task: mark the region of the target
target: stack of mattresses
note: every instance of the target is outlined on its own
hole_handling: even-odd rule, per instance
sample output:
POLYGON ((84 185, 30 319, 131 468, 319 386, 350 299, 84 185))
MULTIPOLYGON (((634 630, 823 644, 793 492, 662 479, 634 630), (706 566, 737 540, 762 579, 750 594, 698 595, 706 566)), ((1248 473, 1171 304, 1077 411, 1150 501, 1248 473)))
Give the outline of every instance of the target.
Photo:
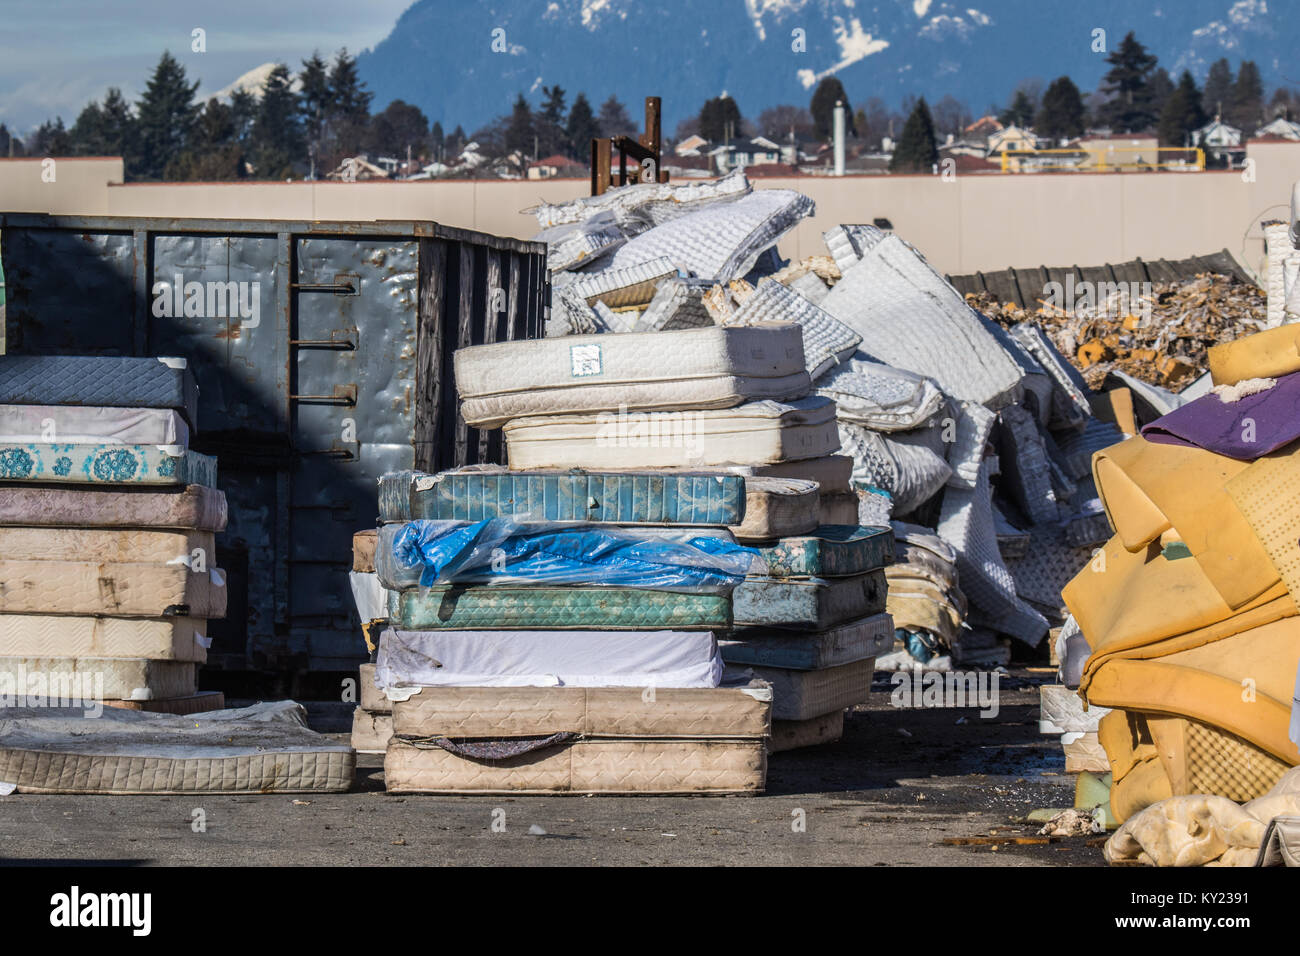
MULTIPOLYGON (((382 477, 375 565, 381 587, 389 590, 389 626, 381 635, 372 681, 387 701, 390 717, 363 692, 353 739, 359 749, 374 749, 391 722, 385 760, 386 787, 393 792, 758 792, 764 788, 772 690, 756 681, 721 687, 723 667, 714 635, 731 624, 731 589, 752 560, 726 529, 744 520, 745 479, 719 474, 553 471, 511 472, 501 468, 471 467, 430 475, 407 472, 382 477), (603 584, 596 552, 581 552, 593 561, 589 578, 526 579, 531 563, 511 549, 515 533, 552 535, 556 555, 566 555, 576 536, 622 535, 617 541, 704 540, 737 554, 739 568, 729 586, 702 589, 603 584), (442 565, 437 577, 410 562, 414 538, 425 533, 485 534, 500 525, 505 546, 484 550, 487 573, 458 579, 442 565)), ((461 553, 477 553, 472 542, 461 553)))
POLYGON ((763 574, 751 574, 733 594, 734 629, 721 643, 723 657, 732 673, 751 675, 771 684, 774 693, 772 751, 776 751, 838 740, 842 734, 845 710, 868 700, 876 657, 893 647, 893 622, 885 610, 887 584, 883 568, 892 561, 894 544, 891 529, 850 525, 824 525, 805 534, 778 539, 758 547, 765 566, 763 574))
POLYGON ((1300 756, 1291 722, 1300 640, 1295 598, 1300 587, 1300 559, 1296 548, 1300 483, 1300 360, 1298 327, 1287 325, 1210 349, 1214 390, 1143 427, 1142 433, 1093 455, 1093 477, 1115 534, 1062 594, 1091 651, 1079 679, 1079 692, 1090 704, 1113 708, 1097 725, 1113 773, 1112 810, 1120 821, 1165 797, 1201 793, 1243 801, 1263 795, 1300 756))
POLYGON ((866 700, 874 659, 892 626, 884 612, 885 581, 882 570, 893 550, 888 528, 858 528, 851 459, 835 454, 840 442, 834 400, 811 393, 810 366, 823 371, 843 348, 832 329, 819 326, 814 315, 798 322, 762 321, 764 316, 798 312, 773 293, 784 288, 765 282, 744 298, 736 315, 751 315, 753 323, 647 334, 586 335, 464 349, 455 356, 465 420, 480 427, 504 426, 511 468, 653 469, 667 476, 705 469, 745 477, 745 518, 729 527, 740 542, 758 546, 777 563, 774 573, 761 564, 732 597, 746 610, 735 618, 745 633, 723 653, 744 656, 744 646, 764 647, 756 674, 777 679, 773 715, 783 723, 778 745, 795 746, 838 737, 844 708, 866 700), (821 357, 810 363, 804 349, 811 335, 821 357))
POLYGON ((206 658, 208 620, 226 615, 225 577, 216 564, 214 534, 226 526, 226 502, 216 483, 216 460, 187 450, 197 417, 197 388, 183 359, 0 356, 0 635, 0 681, 19 697, 102 701, 113 706, 181 714, 222 708, 222 695, 197 693, 196 670, 206 658))

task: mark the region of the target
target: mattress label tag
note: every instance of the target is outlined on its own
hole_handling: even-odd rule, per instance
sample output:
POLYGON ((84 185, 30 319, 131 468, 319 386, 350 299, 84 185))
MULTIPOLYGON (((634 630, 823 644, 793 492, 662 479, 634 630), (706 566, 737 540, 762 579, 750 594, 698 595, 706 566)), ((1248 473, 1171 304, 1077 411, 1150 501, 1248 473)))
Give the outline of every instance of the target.
POLYGON ((602 374, 601 354, 601 346, 597 344, 571 345, 572 376, 577 377, 582 377, 602 374))

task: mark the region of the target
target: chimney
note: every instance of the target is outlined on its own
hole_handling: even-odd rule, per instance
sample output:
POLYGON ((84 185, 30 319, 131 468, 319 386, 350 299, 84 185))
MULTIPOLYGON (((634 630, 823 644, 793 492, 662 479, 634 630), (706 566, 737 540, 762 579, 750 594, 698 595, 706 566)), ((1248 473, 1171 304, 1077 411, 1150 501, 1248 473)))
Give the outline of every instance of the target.
POLYGON ((843 176, 845 171, 845 110, 843 101, 837 100, 834 108, 833 121, 834 176, 843 176))

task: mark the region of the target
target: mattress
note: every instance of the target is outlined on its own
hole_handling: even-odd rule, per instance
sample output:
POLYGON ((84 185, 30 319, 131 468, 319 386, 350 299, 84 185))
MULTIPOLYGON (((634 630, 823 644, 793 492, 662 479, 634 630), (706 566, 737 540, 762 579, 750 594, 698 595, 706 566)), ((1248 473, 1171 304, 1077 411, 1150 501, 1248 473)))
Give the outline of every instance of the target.
POLYGON ((355 756, 351 748, 307 729, 304 708, 290 700, 234 710, 223 710, 180 716, 111 709, 92 719, 78 709, 21 708, 0 712, 0 779, 26 793, 164 794, 342 792, 350 788, 355 778, 355 756))
POLYGON ((227 506, 224 494, 214 488, 201 485, 190 485, 172 490, 151 490, 143 488, 123 488, 111 490, 88 488, 6 487, 0 497, 0 526, 174 528, 223 531, 227 523, 227 506))
POLYGON ((835 742, 842 738, 845 712, 841 709, 831 713, 800 721, 774 720, 768 748, 769 753, 774 753, 835 742))
POLYGON ((215 561, 215 542, 212 532, 196 531, 132 530, 37 527, 0 527, 0 556, 33 560, 182 564, 204 568, 215 561))
POLYGON ((431 742, 416 744, 393 737, 386 751, 384 766, 385 787, 388 793, 431 793, 538 794, 561 792, 616 794, 734 794, 761 793, 766 785, 766 742, 763 738, 723 739, 683 739, 613 738, 581 739, 513 757, 488 762, 456 755, 431 742))
POLYGON ((142 563, 75 561, 53 561, 0 558, 0 613, 31 613, 159 617, 173 615, 204 618, 225 617, 227 598, 224 573, 215 568, 195 573, 183 564, 165 565, 142 563))
POLYGON ((841 493, 821 493, 819 512, 820 520, 823 525, 840 525, 855 526, 859 524, 860 508, 860 497, 854 492, 845 492, 841 493))
POLYGON ((0 657, 69 657, 136 658, 204 663, 210 640, 206 635, 206 621, 188 617, 135 618, 2 613, 0 617, 0 657))
POLYGON ((197 427, 198 389, 185 358, 143 358, 102 356, 86 357, 64 356, 4 355, 0 359, 0 404, 94 406, 173 409, 182 413, 192 429, 197 427))
POLYGON ((851 479, 854 459, 845 455, 829 455, 821 457, 759 464, 730 464, 718 466, 718 471, 747 476, 786 478, 818 482, 820 493, 848 493, 852 492, 851 479))
POLYGON ((350 742, 353 749, 359 753, 380 754, 385 752, 392 733, 392 714, 370 712, 358 706, 354 712, 354 716, 350 742))
POLYGON ((627 631, 581 630, 410 631, 390 628, 382 632, 373 680, 393 698, 408 694, 410 686, 492 686, 496 687, 545 686, 717 687, 720 682, 723 664, 714 637, 710 631, 632 630, 627 631))
POLYGON ((196 666, 193 662, 161 661, 143 659, 34 656, 18 657, 0 656, 0 691, 26 696, 38 696, 42 687, 50 697, 75 700, 96 700, 109 699, 142 700, 187 696, 195 693, 196 666))
POLYGON ((353 561, 352 570, 359 573, 375 573, 375 553, 378 541, 378 533, 376 529, 369 529, 353 534, 353 561))
POLYGON ((883 432, 903 431, 920 427, 937 415, 944 406, 944 395, 929 378, 873 361, 865 352, 860 350, 816 380, 816 392, 836 401, 839 419, 883 432))
POLYGON ((494 465, 473 465, 432 475, 416 472, 397 472, 384 475, 379 482, 380 519, 385 522, 425 519, 477 521, 497 517, 526 517, 535 521, 574 521, 635 524, 733 525, 745 516, 744 480, 732 475, 651 472, 513 471, 494 465))
POLYGON ((892 564, 894 557, 894 540, 891 528, 825 524, 806 535, 784 538, 772 544, 757 547, 773 577, 803 576, 836 577, 858 574, 892 564))
POLYGON ((771 666, 792 670, 818 670, 874 658, 890 652, 894 641, 894 622, 888 614, 881 613, 821 631, 811 632, 796 632, 771 628, 737 628, 718 641, 722 658, 729 665, 771 666))
POLYGON ((730 528, 740 541, 764 541, 808 532, 818 525, 820 518, 820 496, 816 482, 795 479, 760 477, 746 477, 745 482, 746 494, 745 517, 743 522, 730 528))
POLYGON ((221 691, 201 691, 187 696, 146 700, 104 700, 105 707, 175 715, 184 715, 208 712, 225 709, 225 697, 221 691))
POLYGON ((350 571, 349 581, 358 617, 362 624, 386 619, 388 615, 388 592, 380 583, 376 572, 364 572, 350 571))
POLYGON ((1062 685, 1041 685, 1040 690, 1040 714, 1039 727, 1040 733, 1057 734, 1080 733, 1096 733, 1100 719, 1110 712, 1110 708, 1094 705, 1085 708, 1082 698, 1074 691, 1062 685))
POLYGON ((725 410, 558 416, 518 419, 504 426, 511 469, 522 470, 551 467, 606 468, 697 468, 744 463, 761 464, 827 457, 839 447, 834 403, 818 396, 786 402, 756 401, 725 410))
POLYGON ((361 709, 375 713, 382 713, 391 714, 392 703, 377 685, 375 679, 376 665, 372 663, 360 664, 359 673, 359 704, 361 709))
POLYGON ((174 446, 97 444, 93 445, 27 443, 23 444, 0 444, 0 481, 17 481, 102 484, 179 485, 194 484, 214 487, 216 483, 216 459, 174 446))
POLYGON ((624 410, 628 411, 726 408, 759 399, 785 400, 805 395, 810 389, 799 326, 787 322, 740 328, 711 327, 667 332, 585 335, 488 344, 457 350, 454 360, 462 416, 468 425, 493 429, 517 418, 624 410))
POLYGON ((727 667, 728 677, 752 676, 771 685, 773 694, 772 720, 801 721, 842 710, 868 701, 874 672, 874 658, 818 670, 797 670, 769 667, 727 667))
POLYGON ((158 408, 128 408, 44 405, 0 405, 0 443, 13 444, 52 442, 80 444, 124 444, 188 446, 190 433, 184 418, 175 410, 158 408))
POLYGON ((538 587, 437 585, 427 588, 416 588, 389 592, 389 618, 400 628, 410 630, 448 629, 453 630, 581 630, 602 629, 635 630, 727 628, 731 623, 731 598, 714 594, 697 594, 614 587, 538 587))
POLYGON ((759 626, 798 629, 822 630, 885 611, 887 585, 884 572, 878 570, 852 576, 826 579, 813 577, 782 579, 764 576, 749 577, 732 592, 733 613, 736 626, 759 626))
POLYGON ((767 322, 795 322, 802 330, 806 366, 811 379, 816 380, 819 376, 854 354, 862 340, 859 334, 833 318, 814 303, 779 282, 767 280, 759 282, 757 288, 745 298, 736 311, 735 320, 738 324, 749 325, 767 322))

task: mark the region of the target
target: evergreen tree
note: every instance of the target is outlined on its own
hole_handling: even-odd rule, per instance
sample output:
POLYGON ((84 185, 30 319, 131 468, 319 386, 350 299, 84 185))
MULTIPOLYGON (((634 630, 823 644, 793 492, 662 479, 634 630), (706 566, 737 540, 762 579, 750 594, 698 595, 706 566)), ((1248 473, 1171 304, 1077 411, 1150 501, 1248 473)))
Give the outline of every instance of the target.
POLYGON ((355 58, 349 56, 345 47, 338 51, 330 71, 328 120, 330 135, 327 144, 331 169, 345 158, 359 153, 369 122, 370 106, 373 94, 365 89, 357 71, 355 58))
POLYGON ((212 97, 205 105, 196 123, 187 149, 166 168, 165 175, 168 180, 211 181, 225 181, 239 179, 246 177, 245 154, 237 137, 233 109, 212 97))
POLYGON ((516 153, 531 158, 534 148, 534 126, 532 112, 524 96, 521 92, 514 103, 504 137, 504 148, 507 153, 516 153))
POLYGON ((820 81, 811 99, 809 109, 812 116, 817 136, 823 141, 829 141, 833 134, 833 122, 834 108, 837 101, 842 102, 846 113, 846 132, 856 136, 853 119, 853 113, 849 99, 838 76, 827 76, 820 81))
POLYGON ((1264 95, 1263 86, 1258 67, 1252 60, 1241 61, 1236 79, 1229 92, 1228 103, 1225 107, 1226 117, 1230 124, 1242 130, 1245 136, 1249 136, 1262 124, 1264 108, 1264 95))
POLYGON ((1166 101, 1159 119, 1158 132, 1160 144, 1178 147, 1191 145, 1190 134, 1205 124, 1206 119, 1201 102, 1201 95, 1190 72, 1185 70, 1181 75, 1177 85, 1166 101))
POLYGON ((743 136, 742 129, 743 118, 735 100, 727 95, 709 99, 703 105, 698 115, 699 134, 711 143, 722 143, 726 138, 729 142, 743 136))
POLYGON ((1160 115, 1169 96, 1174 92, 1175 86, 1167 71, 1162 66, 1153 72, 1150 82, 1150 98, 1152 110, 1157 117, 1160 115))
POLYGON ((429 134, 429 141, 431 157, 434 161, 443 162, 443 152, 446 141, 446 136, 440 121, 434 121, 429 134))
POLYGON ((1156 116, 1152 103, 1151 76, 1158 60, 1129 32, 1114 51, 1105 58, 1112 68, 1104 75, 1102 89, 1110 98, 1102 108, 1102 118, 1116 130, 1126 132, 1142 132, 1154 124, 1156 116))
POLYGON ((575 99, 569 111, 565 128, 567 153, 581 163, 589 160, 591 140, 599 136, 599 127, 590 104, 585 94, 580 92, 575 99))
POLYGON ((258 99, 249 91, 237 88, 230 96, 230 105, 232 113, 232 122, 235 128, 236 139, 245 146, 248 144, 259 107, 258 99))
POLYGON ((139 157, 136 174, 142 179, 155 180, 160 179, 168 165, 184 150, 199 111, 193 100, 199 83, 189 84, 183 66, 166 51, 155 68, 137 108, 139 143, 139 157))
POLYGON ((261 179, 283 179, 293 175, 296 166, 302 163, 305 151, 297 98, 291 90, 291 75, 286 64, 277 64, 268 76, 250 137, 251 150, 257 177, 261 179))
POLYGON ((601 137, 611 138, 621 135, 637 136, 637 128, 624 106, 615 96, 611 95, 601 106, 597 118, 601 137))
POLYGON ((81 112, 69 133, 73 150, 77 155, 92 156, 119 156, 123 158, 126 175, 130 179, 131 167, 138 159, 134 141, 135 121, 129 106, 118 88, 109 88, 102 105, 95 101, 90 102, 81 112))
POLYGON ((1035 128, 1038 133, 1056 139, 1071 138, 1081 135, 1084 131, 1085 109, 1080 91, 1068 76, 1061 76, 1050 84, 1043 96, 1041 106, 1035 120, 1035 128))
POLYGON ((22 142, 12 135, 5 124, 0 123, 0 158, 21 157, 25 154, 22 142))
POLYGON ((47 120, 39 126, 31 138, 28 146, 30 154, 45 157, 68 156, 73 154, 72 140, 60 116, 53 121, 47 120))
POLYGON ((1029 127, 1033 121, 1035 110, 1034 104, 1028 93, 1022 89, 1017 89, 1008 108, 1002 111, 999 116, 999 121, 1005 126, 1029 127))
POLYGON ((313 174, 319 176, 322 171, 318 168, 325 144, 331 101, 329 66, 317 51, 313 51, 312 57, 302 61, 302 70, 298 73, 299 89, 298 95, 299 111, 302 118, 303 130, 313 174))
POLYGON ((907 119, 889 164, 890 172, 930 172, 939 159, 935 142, 933 119, 923 96, 917 102, 907 119))
POLYGON ((1233 74, 1229 61, 1224 57, 1212 63, 1207 75, 1202 100, 1204 111, 1211 117, 1227 112, 1230 105, 1230 95, 1233 84, 1233 74))
POLYGON ((448 160, 453 160, 459 156, 463 151, 468 142, 466 134, 462 126, 458 124, 448 138, 445 147, 445 154, 448 160))
POLYGON ((417 159, 425 155, 428 148, 428 120, 420 109, 399 99, 389 104, 383 111, 372 117, 366 141, 366 148, 373 155, 392 157, 404 161, 409 147, 412 158, 417 159))
POLYGON ((534 115, 535 134, 538 139, 538 153, 539 157, 567 151, 567 138, 565 130, 565 91, 559 86, 542 86, 543 100, 542 108, 534 115))

